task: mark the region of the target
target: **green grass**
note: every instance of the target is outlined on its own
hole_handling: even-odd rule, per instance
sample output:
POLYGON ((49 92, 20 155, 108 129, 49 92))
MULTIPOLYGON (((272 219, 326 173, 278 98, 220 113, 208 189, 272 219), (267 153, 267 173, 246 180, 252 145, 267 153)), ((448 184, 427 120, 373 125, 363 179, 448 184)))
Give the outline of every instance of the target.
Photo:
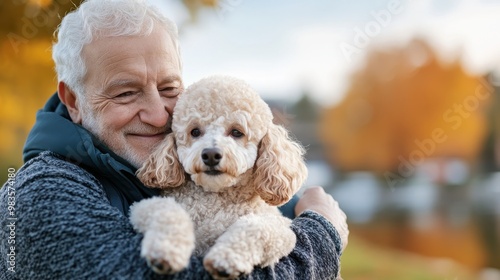
POLYGON ((404 252, 397 250, 380 247, 373 245, 353 236, 350 236, 349 243, 341 259, 341 275, 344 280, 371 280, 373 279, 394 280, 468 280, 477 279, 477 277, 465 268, 455 263, 448 260, 427 258, 404 252))

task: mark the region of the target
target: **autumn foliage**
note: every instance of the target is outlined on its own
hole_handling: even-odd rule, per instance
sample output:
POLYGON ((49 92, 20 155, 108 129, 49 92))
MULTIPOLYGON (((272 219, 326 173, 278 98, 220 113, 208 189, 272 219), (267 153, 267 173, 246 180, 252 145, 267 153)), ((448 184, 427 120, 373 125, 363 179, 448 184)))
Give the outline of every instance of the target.
POLYGON ((0 134, 2 138, 2 145, 0 145, 0 151, 4 159, 3 163, 12 166, 20 166, 21 162, 21 150, 28 133, 34 123, 36 111, 41 108, 51 94, 55 93, 57 81, 56 76, 53 70, 53 64, 50 53, 51 45, 50 40, 36 40, 27 45, 20 47, 19 51, 15 52, 7 42, 0 46, 2 63, 0 65, 0 113, 0 134))
POLYGON ((420 164, 428 157, 456 157, 472 162, 478 155, 486 131, 485 106, 490 103, 493 96, 493 90, 484 79, 466 73, 459 62, 445 63, 441 61, 431 47, 422 40, 414 40, 406 46, 380 50, 372 50, 367 56, 366 62, 363 67, 353 74, 350 86, 343 100, 336 106, 325 110, 322 115, 319 132, 331 162, 343 171, 368 170, 383 173, 396 170, 403 163, 420 164))

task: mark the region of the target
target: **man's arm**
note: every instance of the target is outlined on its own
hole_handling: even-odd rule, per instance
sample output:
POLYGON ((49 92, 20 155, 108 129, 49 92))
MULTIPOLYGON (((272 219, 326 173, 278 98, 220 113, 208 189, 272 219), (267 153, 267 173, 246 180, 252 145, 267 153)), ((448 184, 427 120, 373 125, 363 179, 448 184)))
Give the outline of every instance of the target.
POLYGON ((334 200, 332 196, 326 193, 322 187, 315 186, 309 188, 304 191, 303 195, 294 208, 297 215, 307 210, 315 211, 324 217, 334 226, 340 237, 342 245, 340 252, 344 250, 348 243, 348 238, 349 232, 347 222, 347 218, 344 212, 340 208, 338 202, 334 200))
MULTIPOLYGON (((95 178, 79 167, 49 155, 45 155, 35 159, 17 173, 15 188, 15 239, 16 263, 15 276, 20 279, 92 279, 98 277, 130 279, 148 279, 156 277, 139 254, 141 236, 134 231, 126 218, 115 208, 111 206, 95 178)), ((2 247, 8 246, 5 242, 9 233, 3 226, 0 235, 2 247)), ((2 207, 6 204, 7 192, 2 188, 0 199, 2 207)), ((6 212, 2 209, 0 216, 3 224, 8 222, 6 212)))
MULTIPOLYGON (((71 279, 103 277, 110 278, 141 279, 204 279, 211 279, 204 269, 200 258, 192 257, 188 269, 172 276, 160 276, 155 274, 140 256, 140 243, 143 236, 134 231, 127 218, 109 204, 104 193, 95 179, 80 168, 51 156, 46 156, 36 159, 18 173, 16 180, 15 229, 16 271, 15 277, 23 279, 43 278, 52 279, 71 279)), ((267 279, 276 274, 276 279, 314 279, 327 279, 337 273, 340 240, 336 231, 326 219, 310 211, 304 213, 293 221, 292 228, 297 235, 297 245, 291 254, 275 266, 274 272, 270 269, 257 269, 251 274, 252 279, 267 279)), ((10 233, 8 227, 2 226, 0 240, 2 247, 2 253, 0 257, 5 265, 7 242, 10 233)), ((7 199, 7 191, 3 188, 0 192, 1 206, 5 207, 7 199)), ((7 211, 1 210, 0 217, 3 226, 8 220, 7 211)))
POLYGON ((292 229, 295 233, 297 237, 297 243, 295 248, 288 256, 281 259, 280 262, 273 267, 269 267, 262 269, 256 269, 248 279, 276 279, 283 280, 294 279, 298 280, 307 279, 335 279, 340 271, 340 255, 341 243, 340 238, 337 232, 325 218, 313 211, 305 211, 293 220, 292 225, 292 229), (274 274, 275 278, 271 278, 274 274))

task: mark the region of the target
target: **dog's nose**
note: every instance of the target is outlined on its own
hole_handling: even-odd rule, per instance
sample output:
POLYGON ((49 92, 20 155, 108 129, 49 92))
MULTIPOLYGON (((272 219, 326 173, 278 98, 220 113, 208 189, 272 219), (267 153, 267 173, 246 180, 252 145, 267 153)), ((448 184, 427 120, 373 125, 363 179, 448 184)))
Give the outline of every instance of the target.
POLYGON ((201 154, 202 159, 205 164, 206 165, 212 167, 218 165, 220 161, 222 158, 222 152, 217 148, 207 148, 202 150, 202 156, 201 154))

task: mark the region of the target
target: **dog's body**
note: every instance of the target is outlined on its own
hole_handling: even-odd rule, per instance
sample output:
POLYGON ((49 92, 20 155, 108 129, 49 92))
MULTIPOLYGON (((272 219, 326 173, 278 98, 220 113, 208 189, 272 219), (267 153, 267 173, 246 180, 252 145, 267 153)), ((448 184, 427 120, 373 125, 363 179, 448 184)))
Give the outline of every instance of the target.
POLYGON ((290 227, 291 221, 281 215, 276 207, 288 201, 299 188, 308 174, 302 157, 304 149, 289 139, 286 130, 272 123, 272 114, 266 103, 242 81, 227 77, 211 77, 192 85, 179 99, 174 113, 172 127, 173 133, 169 134, 150 159, 138 172, 138 176, 146 185, 160 187, 164 190, 164 197, 144 200, 131 207, 131 221, 137 230, 144 233, 141 255, 146 258, 155 270, 162 273, 179 271, 187 266, 191 252, 204 257, 205 268, 216 278, 232 278, 251 272, 254 266, 266 266, 274 264, 282 257, 290 253, 295 245, 296 238, 290 227))
MULTIPOLYGON (((251 197, 251 193, 241 194, 241 189, 234 189, 224 192, 207 192, 190 181, 180 188, 165 191, 163 195, 167 197, 171 197, 186 210, 194 222, 195 236, 195 255, 202 256, 215 244, 216 239, 220 236, 241 217, 252 214, 260 216, 277 216, 282 219, 281 223, 287 226, 289 225, 289 220, 281 216, 277 208, 266 204, 260 197, 256 196, 251 197)), ((288 244, 293 243, 291 248, 284 248, 284 252, 292 249, 295 241, 289 242, 296 238, 294 235, 290 236, 282 236, 288 239, 288 244)), ((285 234, 277 224, 279 235, 285 234)), ((251 240, 252 243, 257 240, 251 240)))

